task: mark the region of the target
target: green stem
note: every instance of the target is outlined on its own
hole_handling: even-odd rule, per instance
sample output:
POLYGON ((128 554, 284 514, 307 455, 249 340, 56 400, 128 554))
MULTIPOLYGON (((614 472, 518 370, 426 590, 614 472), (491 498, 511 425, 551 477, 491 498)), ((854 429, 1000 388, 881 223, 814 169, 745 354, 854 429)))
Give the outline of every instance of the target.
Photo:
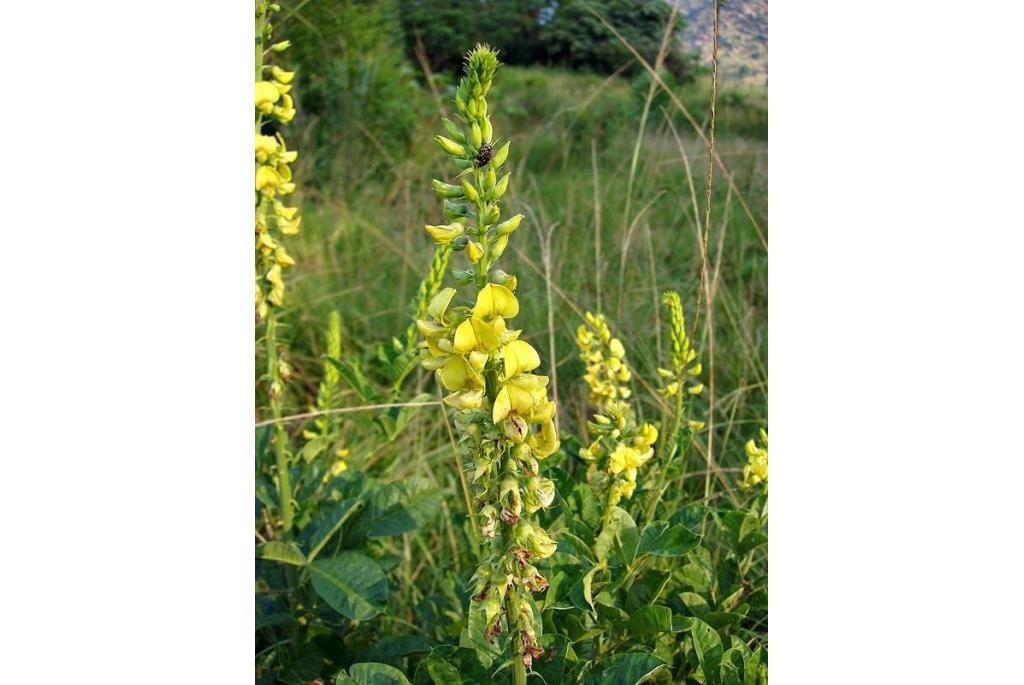
POLYGON ((287 536, 291 534, 293 515, 293 506, 288 459, 286 448, 287 434, 281 421, 282 415, 280 396, 275 392, 275 388, 280 388, 280 375, 278 362, 277 335, 277 323, 274 309, 270 308, 266 321, 266 347, 268 370, 268 376, 270 383, 270 404, 272 416, 277 421, 275 425, 275 447, 279 497, 284 534, 287 536))

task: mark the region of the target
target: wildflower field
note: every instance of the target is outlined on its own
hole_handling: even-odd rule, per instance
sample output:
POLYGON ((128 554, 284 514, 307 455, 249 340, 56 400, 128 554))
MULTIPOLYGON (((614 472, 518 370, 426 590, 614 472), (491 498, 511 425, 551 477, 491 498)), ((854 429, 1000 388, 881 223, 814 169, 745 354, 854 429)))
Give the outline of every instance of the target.
POLYGON ((518 49, 486 34, 487 20, 448 39, 461 61, 444 63, 410 3, 303 2, 282 6, 256 2, 255 99, 255 667, 257 683, 419 684, 538 683, 759 685, 768 681, 767 190, 766 100, 764 90, 719 74, 717 3, 712 1, 712 65, 689 61, 675 39, 684 22, 672 4, 650 2, 657 20, 642 46, 618 3, 564 3, 614 48, 609 69, 503 62, 518 49))

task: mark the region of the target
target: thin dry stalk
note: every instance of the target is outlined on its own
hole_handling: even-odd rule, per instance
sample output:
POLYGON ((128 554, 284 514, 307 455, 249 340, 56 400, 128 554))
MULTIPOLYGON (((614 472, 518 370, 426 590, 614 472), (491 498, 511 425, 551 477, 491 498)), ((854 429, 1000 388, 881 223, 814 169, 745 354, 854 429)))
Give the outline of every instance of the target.
MULTIPOLYGON (((643 57, 622 35, 613 25, 592 8, 587 9, 605 26, 606 26, 631 53, 641 66, 648 71, 679 111, 683 114, 694 130, 706 144, 709 142, 701 126, 673 91, 664 81, 657 72, 643 57)), ((769 249, 759 222, 758 222, 735 183, 733 175, 717 152, 713 155, 716 163, 734 192, 765 250, 769 249)))

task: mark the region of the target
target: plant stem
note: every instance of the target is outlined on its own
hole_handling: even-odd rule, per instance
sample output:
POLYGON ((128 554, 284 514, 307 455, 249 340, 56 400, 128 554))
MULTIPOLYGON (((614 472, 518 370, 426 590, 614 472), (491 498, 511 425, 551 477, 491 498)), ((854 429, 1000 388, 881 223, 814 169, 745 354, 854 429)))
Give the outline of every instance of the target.
POLYGON ((275 447, 279 497, 284 535, 288 536, 291 532, 293 515, 293 505, 286 445, 287 435, 283 423, 279 421, 282 415, 280 396, 274 389, 280 387, 280 374, 278 362, 277 335, 277 323, 274 309, 270 308, 266 321, 266 345, 268 376, 270 383, 270 404, 272 416, 275 420, 275 447))

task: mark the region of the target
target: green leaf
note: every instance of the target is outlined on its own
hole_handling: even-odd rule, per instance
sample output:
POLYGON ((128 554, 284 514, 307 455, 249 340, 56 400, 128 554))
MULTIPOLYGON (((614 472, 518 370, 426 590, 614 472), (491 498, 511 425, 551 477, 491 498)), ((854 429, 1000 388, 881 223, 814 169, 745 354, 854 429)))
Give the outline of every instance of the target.
POLYGON ((566 600, 569 577, 567 573, 562 570, 558 570, 550 580, 548 589, 543 596, 544 606, 545 609, 559 610, 572 609, 572 604, 566 600))
POLYGON ((325 355, 324 359, 338 370, 340 375, 359 395, 362 401, 370 403, 379 399, 372 385, 366 378, 360 369, 357 363, 351 362, 347 360, 343 361, 325 355))
POLYGON ((416 477, 403 482, 393 483, 380 487, 372 496, 369 504, 359 517, 353 528, 353 542, 357 542, 364 537, 389 537, 412 531, 431 520, 440 509, 441 495, 439 488, 428 479, 416 477))
POLYGON ((455 667, 439 658, 431 657, 426 663, 427 672, 431 679, 435 685, 463 685, 462 679, 455 667))
POLYGON ((350 517, 362 509, 364 502, 360 499, 346 499, 337 504, 329 513, 317 529, 310 541, 310 549, 309 558, 311 562, 328 542, 350 517))
POLYGON ((717 685, 720 680, 719 673, 723 650, 722 642, 718 634, 711 626, 697 618, 693 618, 690 629, 696 654, 699 662, 704 673, 707 685, 717 685))
POLYGON ((642 554, 647 553, 657 556, 672 557, 678 557, 683 556, 698 546, 702 538, 692 532, 682 524, 671 525, 663 521, 655 521, 645 527, 640 537, 638 553, 642 554))
POLYGON ((723 653, 720 668, 720 678, 723 685, 742 685, 743 669, 743 656, 740 650, 735 647, 731 647, 723 653))
POLYGON ((702 619, 710 612, 710 608, 706 600, 701 595, 690 592, 683 592, 678 595, 684 605, 685 605, 692 615, 702 619))
POLYGON ((396 635, 384 637, 376 642, 366 655, 366 658, 371 659, 376 662, 386 662, 412 654, 429 653, 432 647, 429 641, 419 635, 408 634, 404 635, 396 635))
POLYGON ((671 683, 671 673, 667 664, 660 659, 650 654, 634 653, 627 653, 614 655, 601 661, 599 679, 595 681, 598 685, 639 685, 649 683, 671 683))
POLYGON ((309 542, 309 560, 312 561, 321 551, 341 528, 350 517, 362 508, 362 500, 353 499, 351 500, 342 500, 329 511, 323 522, 317 528, 309 542))
POLYGON ((309 566, 314 590, 335 610, 352 620, 366 620, 375 616, 383 610, 388 596, 387 580, 382 571, 372 559, 358 552, 345 552, 335 557, 317 560, 309 566))
POLYGON ((593 600, 592 591, 593 578, 600 567, 594 566, 583 575, 570 589, 569 593, 574 605, 579 609, 583 611, 589 610, 596 611, 593 600))
POLYGON ((391 666, 378 663, 358 663, 349 668, 349 677, 360 685, 412 685, 401 671, 391 666))
POLYGON ((763 649, 759 644, 744 661, 744 685, 758 685, 759 675, 763 654, 763 649))
POLYGON ((637 525, 626 510, 613 506, 608 514, 608 521, 601 529, 601 533, 594 542, 594 554, 599 562, 607 559, 613 545, 617 541, 622 549, 628 565, 636 554, 637 540, 637 525))
POLYGON ((307 562, 306 558, 299 547, 294 542, 274 541, 261 544, 256 547, 256 557, 297 566, 304 566, 307 562))
POLYGON ((632 614, 629 620, 629 629, 633 632, 641 634, 646 633, 672 632, 672 611, 667 607, 655 605, 649 605, 643 607, 632 614))
POLYGON ((710 612, 700 618, 716 629, 720 629, 743 618, 743 614, 733 612, 716 611, 710 612))
POLYGON ((328 447, 332 438, 329 436, 317 436, 304 445, 299 452, 300 456, 306 464, 310 463, 328 447))
POLYGON ((657 569, 651 569, 644 572, 633 584, 628 591, 625 608, 629 612, 635 611, 641 607, 654 602, 661 594, 671 576, 669 571, 657 569))
POLYGON ((610 510, 609 518, 594 543, 593 549, 598 561, 606 561, 615 541, 618 541, 623 553, 624 560, 627 565, 631 563, 636 552, 637 544, 637 526, 628 512, 616 506, 610 510))

